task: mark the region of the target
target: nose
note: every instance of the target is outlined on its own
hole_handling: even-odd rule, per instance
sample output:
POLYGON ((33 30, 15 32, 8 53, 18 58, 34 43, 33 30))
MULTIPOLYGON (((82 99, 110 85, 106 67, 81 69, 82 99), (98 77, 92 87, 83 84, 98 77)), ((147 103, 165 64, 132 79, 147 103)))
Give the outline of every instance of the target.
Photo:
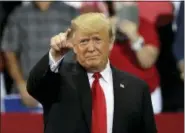
POLYGON ((90 41, 88 45, 88 51, 90 52, 94 52, 95 51, 95 47, 93 43, 93 41, 90 41))

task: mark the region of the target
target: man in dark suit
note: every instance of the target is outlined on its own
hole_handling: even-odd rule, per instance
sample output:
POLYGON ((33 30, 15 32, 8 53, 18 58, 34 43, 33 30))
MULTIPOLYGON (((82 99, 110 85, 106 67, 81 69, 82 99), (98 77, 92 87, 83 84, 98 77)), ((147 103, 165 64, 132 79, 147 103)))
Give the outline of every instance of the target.
POLYGON ((120 71, 111 65, 108 58, 110 52, 113 46, 114 39, 115 37, 111 23, 102 13, 88 13, 77 17, 72 22, 71 28, 67 32, 54 36, 51 40, 51 49, 34 67, 30 73, 27 85, 28 92, 43 105, 44 113, 44 129, 45 133, 139 133, 137 132, 146 133, 157 133, 153 112, 150 95, 148 87, 143 81, 129 74, 120 71), (68 52, 71 47, 75 54, 74 59, 69 60, 68 52))

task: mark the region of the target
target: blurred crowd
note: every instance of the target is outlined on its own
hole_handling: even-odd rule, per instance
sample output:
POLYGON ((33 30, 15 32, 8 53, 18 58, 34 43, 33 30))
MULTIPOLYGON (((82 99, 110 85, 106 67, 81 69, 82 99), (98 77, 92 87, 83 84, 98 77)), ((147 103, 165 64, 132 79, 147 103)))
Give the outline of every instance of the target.
POLYGON ((36 1, 32 2, 22 1, 18 2, 2 1, 0 3, 0 72, 1 98, 7 95, 14 93, 20 94, 23 104, 30 107, 37 106, 38 102, 28 94, 26 90, 26 81, 32 68, 38 61, 49 49, 49 45, 51 37, 61 32, 64 32, 70 25, 72 19, 82 13, 91 12, 100 12, 105 14, 110 20, 114 26, 116 36, 116 40, 110 56, 110 62, 119 69, 132 74, 144 80, 150 88, 152 102, 155 114, 163 112, 175 112, 184 111, 184 1, 174 2, 170 1, 160 2, 142 2, 135 1, 119 2, 107 1, 85 2, 72 2, 54 1, 40 2, 36 1))

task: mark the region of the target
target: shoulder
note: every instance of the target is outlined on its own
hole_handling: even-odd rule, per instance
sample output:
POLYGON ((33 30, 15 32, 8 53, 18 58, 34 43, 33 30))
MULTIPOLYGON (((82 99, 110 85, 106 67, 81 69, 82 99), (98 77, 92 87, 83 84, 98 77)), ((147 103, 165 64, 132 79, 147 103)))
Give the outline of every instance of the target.
MULTIPOLYGON (((60 2, 62 1, 58 2, 58 8, 59 8, 63 11, 68 11, 72 13, 72 14, 79 15, 80 13, 78 9, 72 6, 67 4, 67 2, 60 2)), ((75 16, 74 15, 74 17, 75 17, 75 16)))
POLYGON ((27 16, 29 11, 30 11, 31 8, 32 10, 32 4, 22 5, 22 4, 18 6, 11 12, 11 13, 9 17, 9 20, 15 21, 16 20, 21 20, 19 19, 24 18, 24 16, 27 16))
POLYGON ((30 9, 34 8, 33 7, 33 4, 30 3, 25 5, 23 4, 22 4, 16 7, 13 12, 14 14, 18 14, 30 11, 30 9))
POLYGON ((136 90, 134 91, 138 90, 136 91, 142 91, 147 88, 148 90, 149 88, 146 82, 143 80, 139 78, 134 75, 120 70, 114 67, 113 70, 114 68, 113 72, 114 70, 117 76, 115 77, 119 79, 117 80, 121 80, 119 81, 125 84, 124 85, 128 87, 130 90, 136 90))
POLYGON ((140 34, 141 35, 142 35, 145 41, 145 44, 149 44, 158 48, 159 48, 160 43, 159 42, 159 37, 157 33, 157 29, 155 23, 153 23, 145 18, 141 17, 140 18, 140 22, 138 30, 140 34))
POLYGON ((155 30, 156 29, 155 25, 156 24, 152 22, 145 18, 141 16, 139 18, 139 25, 138 30, 140 34, 145 34, 142 32, 147 32, 147 34, 152 32, 149 31, 151 30, 155 30))
POLYGON ((135 105, 138 106, 137 102, 138 103, 141 103, 144 95, 146 95, 144 94, 150 95, 149 89, 148 85, 144 81, 133 75, 129 73, 121 71, 115 68, 113 70, 113 83, 115 88, 118 88, 114 90, 118 91, 115 93, 119 95, 119 97, 123 97, 128 100, 129 104, 135 105))

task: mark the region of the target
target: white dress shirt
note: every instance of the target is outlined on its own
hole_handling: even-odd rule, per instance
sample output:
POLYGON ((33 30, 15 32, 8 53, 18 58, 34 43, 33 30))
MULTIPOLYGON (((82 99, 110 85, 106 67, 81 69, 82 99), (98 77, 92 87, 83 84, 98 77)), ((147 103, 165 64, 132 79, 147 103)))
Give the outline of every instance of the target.
POLYGON ((4 112, 4 108, 5 110, 4 105, 4 99, 6 96, 6 92, 4 80, 4 76, 2 72, 0 72, 0 90, 1 96, 0 94, 1 98, 0 96, 1 104, 0 108, 1 107, 0 111, 3 112, 4 112))
MULTIPOLYGON (((107 133, 112 133, 113 120, 114 104, 114 99, 113 86, 112 69, 110 67, 110 63, 108 62, 105 69, 101 72, 100 73, 102 76, 103 77, 99 79, 100 84, 103 90, 105 96, 107 112, 107 133)), ((61 61, 62 61, 63 57, 60 60, 56 62, 54 61, 49 51, 49 60, 50 68, 52 72, 58 72, 58 66, 61 61)), ((93 73, 87 73, 90 85, 91 88, 92 86, 92 84, 94 80, 93 75, 93 73)))

